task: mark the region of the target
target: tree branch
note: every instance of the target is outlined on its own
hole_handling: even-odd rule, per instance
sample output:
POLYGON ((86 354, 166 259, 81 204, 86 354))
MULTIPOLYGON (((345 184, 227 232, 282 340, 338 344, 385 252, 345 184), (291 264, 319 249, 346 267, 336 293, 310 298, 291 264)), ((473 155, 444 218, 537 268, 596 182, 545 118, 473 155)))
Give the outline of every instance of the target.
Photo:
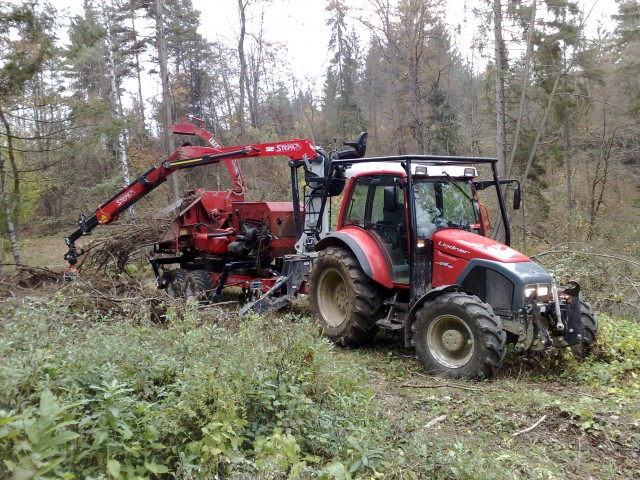
POLYGON ((546 418, 546 414, 539 419, 539 420, 529 427, 514 433, 510 436, 514 437, 518 436, 522 434, 527 433, 531 431, 541 424, 546 418))

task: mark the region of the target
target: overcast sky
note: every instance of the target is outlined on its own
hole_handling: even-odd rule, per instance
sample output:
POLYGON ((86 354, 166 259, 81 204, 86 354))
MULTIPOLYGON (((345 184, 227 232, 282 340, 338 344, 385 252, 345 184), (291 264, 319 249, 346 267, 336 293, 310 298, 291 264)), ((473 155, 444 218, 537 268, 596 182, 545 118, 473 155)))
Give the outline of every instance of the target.
MULTIPOLYGON (((325 75, 331 55, 327 50, 331 32, 326 22, 329 13, 325 11, 327 0, 256 0, 251 8, 251 16, 247 20, 250 25, 248 32, 255 32, 259 25, 259 14, 264 8, 265 35, 266 40, 279 43, 286 47, 288 54, 287 60, 296 78, 310 85, 316 94, 321 94, 325 75)), ((195 8, 201 12, 200 33, 208 40, 225 39, 227 44, 235 45, 237 41, 239 21, 237 0, 192 0, 195 8)), ((453 30, 461 26, 461 34, 454 39, 462 57, 471 62, 471 44, 473 35, 477 33, 478 23, 472 13, 472 8, 486 5, 485 0, 446 0, 446 22, 453 30)), ((582 4, 586 13, 595 5, 589 24, 588 32, 592 35, 595 31, 596 20, 604 16, 608 17, 617 11, 617 6, 610 0, 584 0, 582 4)), ((359 26, 357 17, 370 16, 369 0, 348 0, 351 16, 349 23, 359 26)), ((82 0, 56 0, 56 6, 64 9, 72 16, 81 12, 82 0)), ((161 89, 156 76, 147 76, 143 80, 146 97, 158 95, 161 89)), ((357 29, 363 43, 369 42, 369 34, 365 26, 357 29)), ((473 62, 480 69, 485 62, 476 57, 473 62)), ((62 42, 67 43, 65 30, 60 33, 62 42)))
MULTIPOLYGON (((325 11, 326 0, 278 0, 262 1, 258 0, 250 8, 254 17, 264 8, 265 36, 267 40, 279 42, 285 46, 289 53, 288 59, 297 78, 315 83, 316 90, 321 87, 331 55, 328 51, 328 45, 331 32, 326 22, 329 13, 325 11)), ((200 32, 209 40, 215 40, 217 35, 233 44, 237 41, 239 22, 237 0, 192 0, 195 8, 202 13, 200 32)), ((461 35, 454 39, 462 57, 470 61, 472 37, 478 31, 478 21, 472 14, 473 8, 487 5, 484 0, 446 0, 446 21, 452 30, 461 27, 461 35)), ((589 12, 594 6, 589 23, 588 33, 595 33, 596 20, 614 13, 617 9, 612 0, 585 0, 581 2, 585 12, 589 12)), ((348 0, 351 15, 350 24, 358 25, 355 17, 370 16, 367 0, 348 0)), ((368 41, 369 35, 364 26, 359 31, 362 42, 368 41)), ((254 25, 257 29, 259 18, 254 18, 254 25)))
MULTIPOLYGON (((288 49, 290 61, 298 78, 303 79, 307 78, 322 82, 331 56, 328 47, 331 32, 326 23, 329 14, 325 10, 327 2, 323 0, 272 0, 268 2, 259 2, 251 8, 253 14, 259 15, 262 6, 264 9, 265 32, 268 40, 280 42, 288 49)), ((202 13, 201 33, 211 41, 218 35, 234 43, 238 35, 239 18, 237 4, 237 0, 222 0, 214 2, 207 0, 193 0, 194 7, 202 13)), ((366 7, 370 4, 366 0, 352 1, 347 2, 351 9, 349 23, 357 25, 356 17, 361 15, 370 16, 366 7)), ((461 20, 463 16, 463 1, 448 1, 447 15, 461 20)), ((368 34, 363 25, 359 30, 361 40, 368 41, 368 34)))

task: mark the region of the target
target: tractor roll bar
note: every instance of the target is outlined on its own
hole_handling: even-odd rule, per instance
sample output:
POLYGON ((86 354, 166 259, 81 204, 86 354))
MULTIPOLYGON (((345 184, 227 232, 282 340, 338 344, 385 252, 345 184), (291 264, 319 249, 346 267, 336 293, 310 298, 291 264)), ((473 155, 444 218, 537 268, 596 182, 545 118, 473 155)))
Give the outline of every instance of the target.
MULTIPOLYGON (((496 189, 499 206, 505 230, 505 244, 510 247, 510 225, 506 210, 502 189, 499 187, 501 183, 497 169, 497 158, 491 157, 470 157, 450 156, 428 155, 398 155, 400 156, 378 157, 371 157, 356 159, 332 159, 330 172, 333 172, 333 167, 360 163, 375 162, 389 162, 400 163, 404 162, 410 167, 411 162, 415 161, 429 163, 436 165, 446 165, 467 164, 471 163, 480 164, 490 164, 496 189)), ((406 172, 410 174, 410 169, 406 172)))

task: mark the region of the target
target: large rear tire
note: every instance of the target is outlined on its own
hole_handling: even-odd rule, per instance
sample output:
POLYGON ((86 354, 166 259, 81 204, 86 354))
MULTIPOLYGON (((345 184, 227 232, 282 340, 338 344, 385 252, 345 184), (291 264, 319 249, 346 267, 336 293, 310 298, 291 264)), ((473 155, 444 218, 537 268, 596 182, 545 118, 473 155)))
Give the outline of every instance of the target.
POLYGON ((194 299, 200 302, 205 302, 211 299, 215 286, 211 276, 209 273, 203 270, 195 270, 190 272, 189 272, 184 281, 183 294, 186 300, 194 299))
POLYGON ((580 342, 570 347, 573 354, 578 357, 584 357, 590 353, 594 344, 595 344, 597 336, 597 321, 594 310, 589 303, 582 300, 580 300, 581 306, 581 318, 583 326, 583 337, 580 342))
POLYGON ((416 320, 413 326, 416 351, 419 359, 427 371, 455 378, 477 379, 494 377, 502 364, 506 353, 506 334, 502 327, 500 319, 495 315, 490 305, 482 302, 478 297, 456 292, 444 294, 425 303, 416 313, 416 320))
POLYGON ((187 270, 180 268, 167 271, 163 274, 163 278, 166 283, 165 292, 170 298, 175 299, 182 297, 184 286, 184 282, 188 272, 187 270))
POLYGON ((375 313, 376 309, 381 303, 382 299, 375 285, 362 270, 355 256, 347 249, 336 247, 330 247, 320 253, 311 270, 309 281, 309 302, 316 321, 323 330, 326 336, 337 345, 343 347, 356 347, 368 342, 377 332, 375 313))

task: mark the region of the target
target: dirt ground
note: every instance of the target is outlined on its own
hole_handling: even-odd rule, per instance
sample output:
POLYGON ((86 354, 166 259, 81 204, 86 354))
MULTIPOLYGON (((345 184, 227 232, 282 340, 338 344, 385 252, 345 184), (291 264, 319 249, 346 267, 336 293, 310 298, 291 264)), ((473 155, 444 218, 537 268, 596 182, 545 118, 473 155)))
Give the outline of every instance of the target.
POLYGON ((540 466, 540 472, 561 473, 564 478, 587 479, 618 478, 640 478, 640 405, 636 401, 629 402, 602 389, 577 384, 565 373, 569 360, 548 359, 540 360, 527 359, 510 352, 496 380, 481 382, 460 381, 425 374, 411 350, 404 349, 399 334, 382 332, 370 347, 357 350, 341 350, 338 355, 346 361, 356 361, 368 369, 367 382, 382 404, 391 424, 408 430, 419 429, 438 444, 461 444, 462 448, 502 460, 521 476, 534 478, 531 466, 540 466))

